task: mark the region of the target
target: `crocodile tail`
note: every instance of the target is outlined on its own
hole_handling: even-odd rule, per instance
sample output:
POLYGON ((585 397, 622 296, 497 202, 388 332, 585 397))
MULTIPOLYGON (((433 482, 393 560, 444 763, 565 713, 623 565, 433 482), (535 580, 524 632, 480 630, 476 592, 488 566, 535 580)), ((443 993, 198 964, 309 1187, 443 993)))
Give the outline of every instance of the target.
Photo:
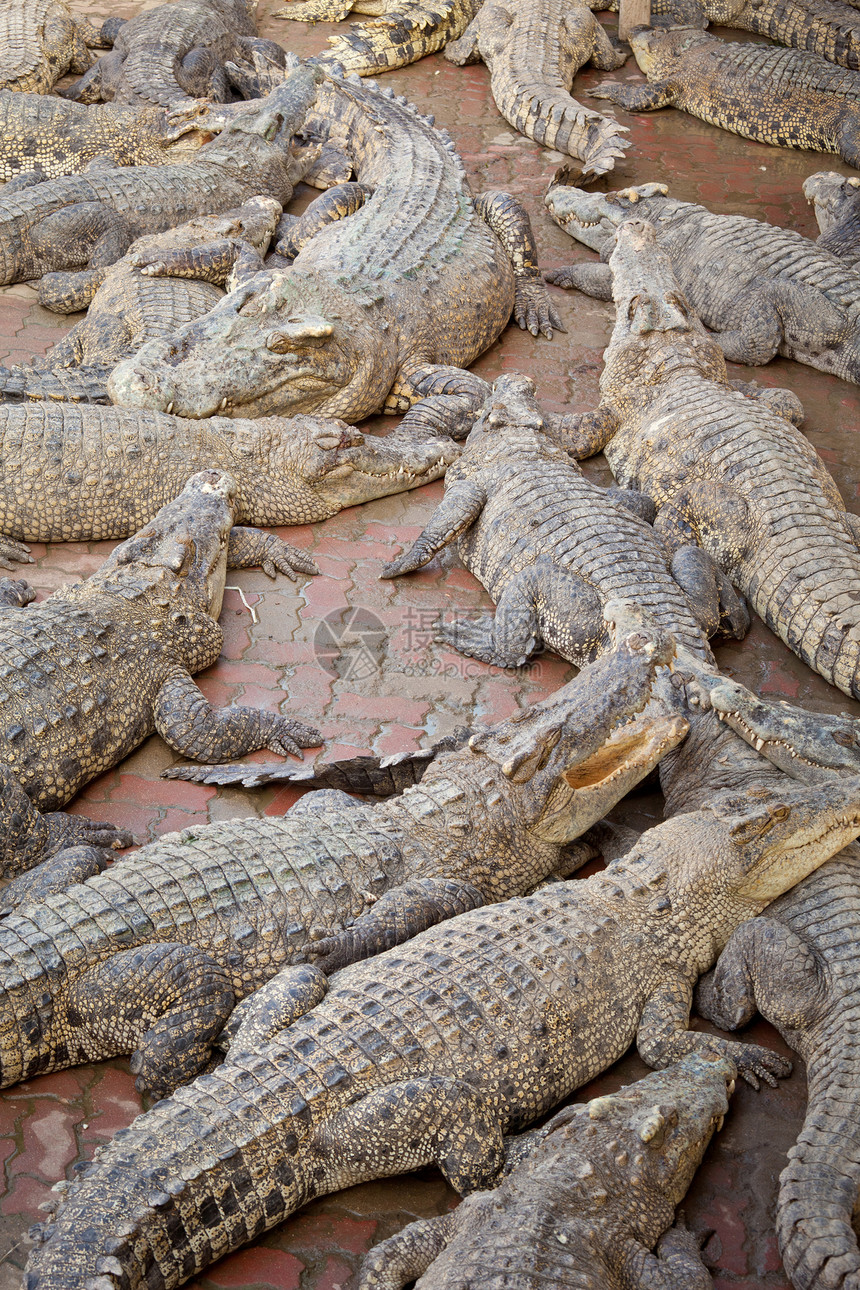
POLYGON ((276 783, 286 783, 299 788, 318 789, 335 789, 360 795, 382 798, 397 795, 420 782, 428 766, 440 753, 457 750, 465 745, 471 733, 467 728, 460 728, 429 748, 383 758, 364 756, 323 764, 297 771, 284 763, 237 763, 217 765, 179 764, 162 772, 162 778, 183 780, 225 786, 255 787, 276 783))
POLYGON ((629 142, 623 136, 629 131, 613 119, 585 107, 565 92, 552 86, 538 85, 516 86, 513 94, 504 92, 506 87, 497 85, 494 78, 493 89, 499 110, 514 128, 541 145, 566 153, 582 162, 584 175, 602 175, 612 170, 617 160, 623 157, 629 142))
POLYGON ((22 366, 10 368, 0 368, 0 402, 22 402, 30 400, 48 400, 102 404, 110 404, 110 399, 107 392, 107 382, 113 366, 98 366, 59 368, 53 369, 34 366, 22 366))
POLYGON ((825 1080, 819 1072, 814 1084, 820 1086, 820 1096, 810 1089, 810 1101, 802 1132, 789 1153, 789 1163, 781 1174, 777 1214, 777 1236, 785 1268, 796 1290, 829 1290, 857 1284, 860 1273, 860 1250, 852 1222, 860 1185, 860 1127, 855 1110, 860 1089, 859 1032, 848 1047, 844 1035, 846 1015, 853 1011, 850 1002, 837 1020, 839 1034, 822 1038, 815 1046, 828 1069, 825 1080), (832 1040, 832 1048, 823 1047, 832 1040))
POLYGON ((473 6, 460 0, 435 0, 435 3, 423 3, 409 9, 389 11, 379 19, 354 23, 346 34, 330 37, 331 52, 326 56, 336 59, 345 71, 365 76, 407 65, 441 49, 462 35, 471 20, 473 6))

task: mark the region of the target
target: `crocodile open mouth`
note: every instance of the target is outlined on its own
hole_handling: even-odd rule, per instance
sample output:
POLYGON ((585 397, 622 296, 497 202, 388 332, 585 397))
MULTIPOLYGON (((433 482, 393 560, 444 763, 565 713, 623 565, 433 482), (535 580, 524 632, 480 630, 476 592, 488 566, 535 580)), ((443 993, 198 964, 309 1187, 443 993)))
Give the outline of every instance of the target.
POLYGON ((649 712, 650 702, 646 708, 612 733, 598 751, 585 761, 563 773, 563 777, 568 786, 576 790, 608 785, 635 767, 655 763, 675 744, 686 729, 687 723, 680 717, 657 716, 649 712))

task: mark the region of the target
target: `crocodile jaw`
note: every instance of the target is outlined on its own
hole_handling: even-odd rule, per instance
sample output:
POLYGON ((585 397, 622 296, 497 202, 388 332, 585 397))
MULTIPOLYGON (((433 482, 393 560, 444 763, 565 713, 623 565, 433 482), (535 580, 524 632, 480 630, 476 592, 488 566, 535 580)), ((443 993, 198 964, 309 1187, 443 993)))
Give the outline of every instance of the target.
POLYGON ((807 201, 813 205, 817 222, 821 234, 828 234, 852 211, 860 208, 860 181, 855 177, 848 177, 832 172, 819 172, 807 178, 803 184, 803 193, 807 201))

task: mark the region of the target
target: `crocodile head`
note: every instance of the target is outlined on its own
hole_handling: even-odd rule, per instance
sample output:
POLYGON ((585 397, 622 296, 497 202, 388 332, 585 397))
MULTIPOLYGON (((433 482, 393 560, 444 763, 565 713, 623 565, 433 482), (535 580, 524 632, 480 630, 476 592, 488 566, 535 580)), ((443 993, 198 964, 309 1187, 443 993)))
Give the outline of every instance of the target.
POLYGON ((617 230, 615 247, 609 259, 613 280, 613 298, 616 309, 616 320, 600 380, 603 393, 622 388, 633 397, 638 389, 645 398, 649 384, 665 378, 677 369, 690 368, 703 373, 710 379, 726 382, 725 360, 719 345, 710 337, 678 286, 669 256, 659 245, 654 226, 643 219, 627 219, 617 230))
POLYGON ((828 779, 835 772, 852 775, 860 775, 860 721, 850 716, 806 711, 786 702, 760 698, 736 681, 721 676, 709 693, 710 703, 719 718, 780 769, 804 783, 813 783, 828 779))
POLYGON ((655 218, 668 191, 664 184, 651 182, 608 193, 587 191, 565 181, 566 171, 561 171, 547 189, 544 201, 551 216, 569 235, 597 252, 603 252, 614 243, 616 228, 633 214, 645 218, 655 218))
POLYGON ((640 69, 649 79, 658 80, 671 75, 680 59, 696 45, 714 43, 714 38, 707 32, 698 27, 679 25, 667 27, 639 27, 632 30, 628 38, 636 61, 640 69))
POLYGON ((218 160, 246 153, 249 166, 253 166, 253 155, 275 148, 288 150, 305 123, 306 118, 316 99, 318 87, 325 78, 323 68, 304 63, 289 70, 280 84, 267 95, 234 115, 220 114, 218 108, 212 108, 209 123, 222 126, 217 136, 206 147, 205 157, 218 160))
POLYGON ((116 366, 107 385, 110 397, 117 405, 165 411, 193 419, 217 415, 254 417, 314 411, 355 420, 379 409, 393 382, 397 356, 367 314, 363 303, 312 270, 292 268, 284 272, 262 271, 232 291, 206 316, 184 326, 171 339, 150 341, 131 358, 116 366))
MULTIPOLYGON (((87 595, 97 591, 119 596, 130 602, 143 599, 148 617, 161 615, 178 630, 190 624, 192 616, 203 615, 216 620, 220 613, 226 576, 228 543, 237 505, 237 483, 226 471, 206 469, 192 476, 179 496, 162 508, 136 535, 117 546, 107 560, 84 585, 87 595)), ((66 597, 76 588, 66 588, 63 593, 66 597)))
POLYGON ((832 172, 819 172, 807 178, 803 184, 803 193, 808 202, 812 204, 821 234, 829 233, 850 215, 860 216, 860 177, 848 176, 832 172))
POLYGON ((468 767, 469 754, 500 766, 508 786, 508 806, 540 841, 561 844, 573 840, 601 818, 685 736, 689 724, 657 692, 658 674, 666 670, 674 655, 674 643, 643 626, 643 620, 618 602, 608 602, 606 608, 613 648, 550 697, 489 731, 474 735, 461 755, 464 775, 481 773, 481 765, 468 767))
POLYGON ((584 1104, 566 1108, 549 1122, 542 1142, 550 1143, 552 1134, 566 1133, 570 1140, 570 1152, 574 1152, 583 1126, 593 1127, 588 1139, 589 1157, 599 1143, 613 1153, 606 1160, 611 1173, 632 1181, 635 1173, 637 1186, 658 1187, 673 1208, 684 1198, 711 1138, 722 1126, 736 1082, 736 1069, 732 1060, 706 1050, 688 1055, 666 1069, 652 1073, 637 1082, 584 1104))
POLYGON ((387 436, 366 435, 341 421, 300 416, 291 419, 274 437, 275 441, 270 456, 272 477, 282 478, 289 487, 292 507, 302 512, 302 523, 326 518, 347 507, 416 487, 440 477, 459 456, 460 447, 446 436, 440 439, 402 437, 397 431, 387 436))

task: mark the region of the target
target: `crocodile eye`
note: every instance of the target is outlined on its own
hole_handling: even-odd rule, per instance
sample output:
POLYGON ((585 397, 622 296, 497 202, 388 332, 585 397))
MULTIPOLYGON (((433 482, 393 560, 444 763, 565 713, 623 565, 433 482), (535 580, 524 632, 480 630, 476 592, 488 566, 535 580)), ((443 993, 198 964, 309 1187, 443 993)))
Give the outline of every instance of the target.
POLYGON ((286 353, 295 348, 295 343, 292 338, 281 331, 274 331, 269 334, 266 339, 266 347, 269 351, 277 353, 286 353))
POLYGON ((770 813, 773 820, 782 820, 788 818, 791 812, 791 808, 788 805, 780 804, 771 808, 770 813))

